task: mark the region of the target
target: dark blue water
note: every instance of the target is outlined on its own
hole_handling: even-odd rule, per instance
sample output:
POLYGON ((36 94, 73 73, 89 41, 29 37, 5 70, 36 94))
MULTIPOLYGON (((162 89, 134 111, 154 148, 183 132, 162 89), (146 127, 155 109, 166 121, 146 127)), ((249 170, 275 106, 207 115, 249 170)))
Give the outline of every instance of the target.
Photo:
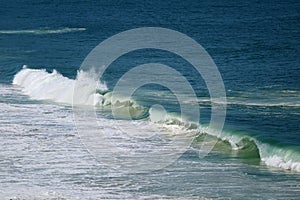
MULTIPOLYGON (((284 163, 291 161, 296 164, 300 162, 300 133, 299 129, 300 99, 300 1, 232 1, 228 2, 220 1, 178 1, 166 2, 156 1, 146 2, 121 0, 112 2, 106 1, 46 1, 42 2, 26 1, 2 2, 0 10, 0 84, 7 86, 11 84, 15 75, 20 71, 25 64, 34 69, 45 69, 50 72, 55 69, 64 76, 70 79, 74 79, 81 64, 89 52, 102 41, 122 31, 140 27, 162 27, 172 29, 183 33, 194 39, 204 47, 214 60, 222 76, 226 89, 228 105, 224 132, 230 136, 250 137, 258 141, 257 148, 261 143, 272 146, 264 149, 266 155, 284 157, 284 163)), ((151 62, 162 63, 173 67, 183 74, 190 81, 198 96, 203 123, 208 123, 210 115, 210 103, 202 100, 210 96, 201 77, 195 76, 188 63, 181 58, 168 52, 148 49, 132 52, 121 57, 111 65, 103 79, 111 90, 123 73, 138 65, 151 62)), ((178 107, 170 104, 169 109, 174 112, 178 107)), ((144 97, 144 104, 153 102, 144 97)), ((300 176, 295 172, 290 172, 295 177, 300 176)), ((285 168, 276 163, 278 168, 285 168)), ((299 193, 299 188, 294 191, 299 193)))
MULTIPOLYGON (((201 44, 210 54, 221 72, 229 97, 240 95, 255 99, 259 104, 261 100, 267 103, 282 103, 299 104, 299 50, 299 2, 249 2, 237 1, 226 3, 221 1, 213 2, 185 2, 175 1, 171 4, 159 2, 146 3, 119 1, 113 3, 103 2, 88 2, 77 2, 48 2, 40 3, 26 2, 4 3, 1 9, 1 30, 19 30, 62 29, 66 27, 87 28, 83 31, 55 34, 1 34, 1 83, 11 83, 14 74, 25 64, 33 68, 44 68, 48 70, 56 69, 67 77, 74 78, 79 67, 86 55, 101 41, 119 32, 134 28, 148 26, 159 26, 176 30, 186 34, 201 44)), ((280 107, 270 108, 239 106, 234 105, 229 107, 228 119, 229 123, 244 127, 248 130, 257 129, 263 133, 268 132, 272 133, 272 137, 284 133, 285 137, 278 139, 282 142, 299 144, 299 126, 298 107, 284 108, 280 107), (237 114, 241 120, 235 122, 237 114), (280 117, 276 117, 278 112, 280 117)), ((155 60, 159 62, 176 63, 173 58, 168 60, 158 53, 150 55, 142 51, 135 59, 128 58, 116 64, 117 67, 126 65, 130 66, 155 60)))

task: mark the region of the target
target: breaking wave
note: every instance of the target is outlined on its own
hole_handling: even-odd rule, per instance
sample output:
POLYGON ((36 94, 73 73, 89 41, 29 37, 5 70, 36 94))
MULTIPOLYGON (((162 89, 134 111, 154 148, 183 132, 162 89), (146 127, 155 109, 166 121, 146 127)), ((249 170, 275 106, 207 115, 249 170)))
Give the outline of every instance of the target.
MULTIPOLYGON (((219 136, 215 135, 213 130, 196 124, 183 121, 180 117, 166 113, 159 113, 162 111, 145 108, 139 105, 132 99, 122 99, 121 97, 116 100, 112 101, 112 94, 108 89, 105 83, 100 82, 97 77, 93 77, 93 73, 78 71, 76 80, 70 79, 62 75, 55 70, 49 73, 45 70, 37 69, 30 69, 24 66, 22 70, 14 76, 13 84, 21 87, 23 92, 28 95, 33 99, 40 100, 47 100, 59 103, 82 106, 108 107, 112 105, 116 108, 118 115, 122 116, 123 110, 129 110, 133 118, 148 120, 152 122, 160 124, 168 129, 184 131, 188 134, 192 131, 198 136, 195 139, 194 144, 200 143, 202 137, 207 136, 217 139, 222 145, 229 146, 231 151, 241 155, 245 158, 255 158, 259 159, 269 166, 282 168, 282 169, 300 172, 300 154, 298 149, 288 146, 279 146, 275 144, 271 144, 262 142, 257 139, 246 134, 236 134, 233 132, 224 132, 219 136), (80 96, 73 98, 74 86, 79 90, 80 96)), ((217 144, 215 148, 219 148, 217 144)))

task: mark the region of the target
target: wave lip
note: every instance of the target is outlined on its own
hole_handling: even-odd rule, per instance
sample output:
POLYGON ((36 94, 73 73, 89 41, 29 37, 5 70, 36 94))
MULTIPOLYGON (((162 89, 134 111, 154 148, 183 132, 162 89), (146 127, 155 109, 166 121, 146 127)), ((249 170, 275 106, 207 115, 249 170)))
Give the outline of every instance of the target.
POLYGON ((8 34, 6 35, 15 34, 32 34, 36 35, 49 34, 59 34, 73 32, 84 31, 88 29, 82 27, 80 28, 74 28, 64 27, 66 28, 54 29, 46 29, 48 28, 42 29, 35 29, 17 30, 0 30, 0 34, 8 34))

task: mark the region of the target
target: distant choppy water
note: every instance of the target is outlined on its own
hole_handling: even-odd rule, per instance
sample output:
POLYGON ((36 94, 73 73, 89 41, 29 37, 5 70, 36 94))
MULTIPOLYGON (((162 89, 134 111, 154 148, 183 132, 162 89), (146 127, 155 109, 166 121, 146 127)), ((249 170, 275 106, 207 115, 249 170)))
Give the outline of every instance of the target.
MULTIPOLYGON (((61 3, 49 2, 3 3, 0 9, 1 16, 0 27, 0 145, 0 197, 6 199, 105 199, 170 199, 227 198, 296 199, 300 194, 300 134, 299 130, 300 98, 300 70, 299 61, 300 39, 299 15, 300 3, 296 1, 279 2, 251 2, 237 1, 228 3, 220 2, 157 2, 145 3, 120 1, 114 2, 78 2, 61 3), (86 149, 82 143, 74 125, 71 103, 72 80, 76 78, 79 67, 86 56, 98 43, 115 34, 129 29, 146 26, 154 26, 174 29, 190 36, 202 45, 212 57, 217 65, 223 78, 226 89, 228 105, 224 131, 212 152, 202 159, 197 157, 197 148, 204 133, 199 131, 198 136, 188 150, 176 161, 164 169, 144 174, 128 173, 124 174, 102 166, 86 149), (28 65, 28 69, 21 69, 24 64, 28 65)), ((197 93, 198 101, 189 103, 200 106, 201 113, 201 121, 204 125, 209 122, 211 104, 207 90, 203 81, 197 79, 186 61, 168 52, 148 49, 127 54, 114 62, 104 76, 107 89, 111 90, 121 76, 132 67, 146 63, 157 62, 172 66, 188 79, 197 93)), ((136 102, 146 108, 155 103, 163 103, 170 112, 176 112, 178 108, 171 94, 161 88, 149 87, 136 94, 136 102)), ((113 132, 112 124, 116 122, 104 113, 97 111, 102 123, 101 129, 113 132)))

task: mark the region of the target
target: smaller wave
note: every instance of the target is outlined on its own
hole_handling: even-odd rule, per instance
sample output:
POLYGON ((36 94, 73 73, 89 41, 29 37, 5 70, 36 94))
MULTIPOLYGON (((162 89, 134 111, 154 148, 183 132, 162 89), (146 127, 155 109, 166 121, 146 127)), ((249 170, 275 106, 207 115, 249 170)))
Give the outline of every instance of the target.
POLYGON ((152 107, 149 111, 149 117, 152 122, 154 117, 154 122, 161 124, 164 127, 171 130, 175 130, 180 132, 184 131, 186 135, 187 134, 196 136, 195 140, 192 146, 196 147, 199 145, 201 152, 201 145, 205 142, 210 141, 212 142, 217 141, 213 148, 221 152, 227 151, 239 156, 244 159, 254 159, 263 161, 267 166, 274 167, 297 172, 300 172, 300 157, 299 150, 289 146, 282 147, 275 144, 271 144, 263 142, 252 137, 247 133, 238 133, 227 131, 223 131, 221 135, 218 134, 213 130, 208 127, 198 124, 191 122, 187 121, 183 118, 179 116, 173 115, 160 110, 153 110, 152 107), (160 115, 159 119, 156 118, 160 115))
POLYGON ((55 29, 37 29, 19 30, 0 30, 0 34, 33 34, 37 35, 48 34, 59 34, 73 32, 84 31, 87 29, 85 28, 73 28, 65 27, 67 28, 55 29))
MULTIPOLYGON (((239 98, 227 97, 226 105, 231 105, 247 106, 256 107, 300 107, 300 101, 299 97, 287 97, 286 96, 285 101, 281 100, 280 101, 276 101, 276 99, 272 101, 273 100, 258 101, 254 99, 248 99, 244 98, 244 99, 239 98)), ((202 104, 200 103, 206 104, 210 103, 217 104, 225 104, 225 102, 216 100, 212 101, 211 100, 210 98, 198 98, 197 102, 193 101, 187 101, 184 103, 188 103, 195 104, 197 103, 202 104)))
POLYGON ((236 105, 240 105, 256 107, 300 107, 300 102, 284 102, 272 103, 256 102, 249 102, 235 101, 231 101, 229 100, 228 99, 227 104, 236 105))
POLYGON ((287 94, 294 94, 299 95, 300 93, 300 91, 294 90, 283 90, 280 92, 287 94))
POLYGON ((282 87, 282 85, 276 84, 274 85, 267 85, 258 87, 256 88, 263 89, 268 89, 275 88, 282 87))

